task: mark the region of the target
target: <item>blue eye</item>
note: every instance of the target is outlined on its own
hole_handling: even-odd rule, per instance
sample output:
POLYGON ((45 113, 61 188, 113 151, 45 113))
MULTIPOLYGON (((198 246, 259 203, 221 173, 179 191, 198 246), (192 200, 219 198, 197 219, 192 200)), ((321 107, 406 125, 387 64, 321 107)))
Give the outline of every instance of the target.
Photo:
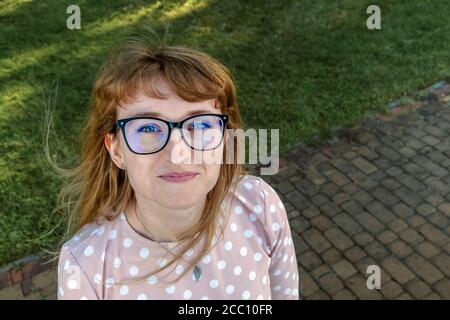
POLYGON ((203 121, 196 121, 190 126, 194 129, 206 129, 211 128, 211 126, 209 122, 203 121))
POLYGON ((143 126, 138 129, 137 132, 147 132, 151 133, 158 132, 160 131, 158 127, 151 125, 145 125, 147 126, 143 126))

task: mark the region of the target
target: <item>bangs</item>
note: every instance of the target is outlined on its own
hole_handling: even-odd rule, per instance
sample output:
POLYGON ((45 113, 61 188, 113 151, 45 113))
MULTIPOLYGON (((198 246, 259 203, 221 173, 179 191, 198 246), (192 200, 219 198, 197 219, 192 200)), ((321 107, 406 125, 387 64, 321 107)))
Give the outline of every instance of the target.
POLYGON ((127 59, 129 63, 118 66, 114 69, 116 74, 112 77, 116 79, 112 84, 109 91, 111 99, 117 105, 123 108, 123 104, 134 102, 138 94, 143 94, 149 97, 164 99, 166 98, 163 92, 158 89, 161 81, 166 82, 177 96, 188 102, 197 102, 212 99, 219 99, 222 106, 226 106, 226 87, 232 84, 227 72, 211 63, 206 60, 199 59, 186 54, 187 49, 183 48, 176 48, 182 52, 177 52, 173 49, 169 52, 162 52, 149 56, 144 57, 134 62, 127 59))

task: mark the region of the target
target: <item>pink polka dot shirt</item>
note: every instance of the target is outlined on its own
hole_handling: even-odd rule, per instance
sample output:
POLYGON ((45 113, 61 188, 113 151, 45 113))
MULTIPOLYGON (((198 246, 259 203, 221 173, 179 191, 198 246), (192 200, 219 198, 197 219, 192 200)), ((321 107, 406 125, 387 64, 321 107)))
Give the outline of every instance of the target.
MULTIPOLYGON (((217 221, 224 226, 224 235, 220 237, 220 227, 212 240, 213 248, 197 263, 200 272, 189 271, 175 283, 168 283, 189 267, 189 259, 203 246, 201 242, 185 253, 182 260, 151 276, 146 277, 159 266, 164 266, 172 257, 161 245, 139 234, 132 228, 123 211, 116 219, 109 221, 104 219, 85 225, 78 234, 64 244, 61 250, 58 266, 58 299, 166 299, 196 299, 276 300, 283 299, 298 300, 298 267, 288 219, 284 206, 276 192, 261 178, 249 174, 240 179, 234 193, 230 192, 221 207, 222 216, 217 221)), ((167 247, 176 252, 176 242, 163 242, 167 247)))

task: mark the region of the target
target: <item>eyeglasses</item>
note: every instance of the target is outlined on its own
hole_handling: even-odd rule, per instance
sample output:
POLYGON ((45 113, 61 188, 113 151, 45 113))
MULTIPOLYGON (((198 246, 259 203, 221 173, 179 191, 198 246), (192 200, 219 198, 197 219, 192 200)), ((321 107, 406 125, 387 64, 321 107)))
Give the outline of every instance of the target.
POLYGON ((193 149, 204 151, 215 149, 221 144, 228 119, 228 115, 224 114, 199 114, 187 118, 179 122, 171 122, 159 118, 147 117, 134 117, 121 119, 117 120, 117 126, 121 131, 128 147, 133 153, 140 154, 151 154, 161 151, 168 143, 172 129, 177 128, 181 129, 182 137, 186 144, 193 149))

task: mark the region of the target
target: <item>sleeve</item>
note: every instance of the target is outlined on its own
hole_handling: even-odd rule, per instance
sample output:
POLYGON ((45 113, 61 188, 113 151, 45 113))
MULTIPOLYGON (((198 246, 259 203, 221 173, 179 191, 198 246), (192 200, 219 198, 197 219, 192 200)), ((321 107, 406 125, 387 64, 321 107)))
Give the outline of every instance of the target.
POLYGON ((291 229, 285 208, 281 200, 275 190, 266 182, 260 178, 260 187, 262 191, 261 195, 264 197, 265 209, 265 225, 267 233, 269 237, 271 251, 270 252, 271 262, 269 268, 269 274, 272 300, 298 300, 299 296, 298 292, 299 284, 298 268, 295 250, 292 239, 291 229))
POLYGON ((94 287, 69 249, 65 245, 61 250, 59 259, 57 273, 58 271, 58 292, 57 294, 58 300, 98 300, 99 298, 94 287))

